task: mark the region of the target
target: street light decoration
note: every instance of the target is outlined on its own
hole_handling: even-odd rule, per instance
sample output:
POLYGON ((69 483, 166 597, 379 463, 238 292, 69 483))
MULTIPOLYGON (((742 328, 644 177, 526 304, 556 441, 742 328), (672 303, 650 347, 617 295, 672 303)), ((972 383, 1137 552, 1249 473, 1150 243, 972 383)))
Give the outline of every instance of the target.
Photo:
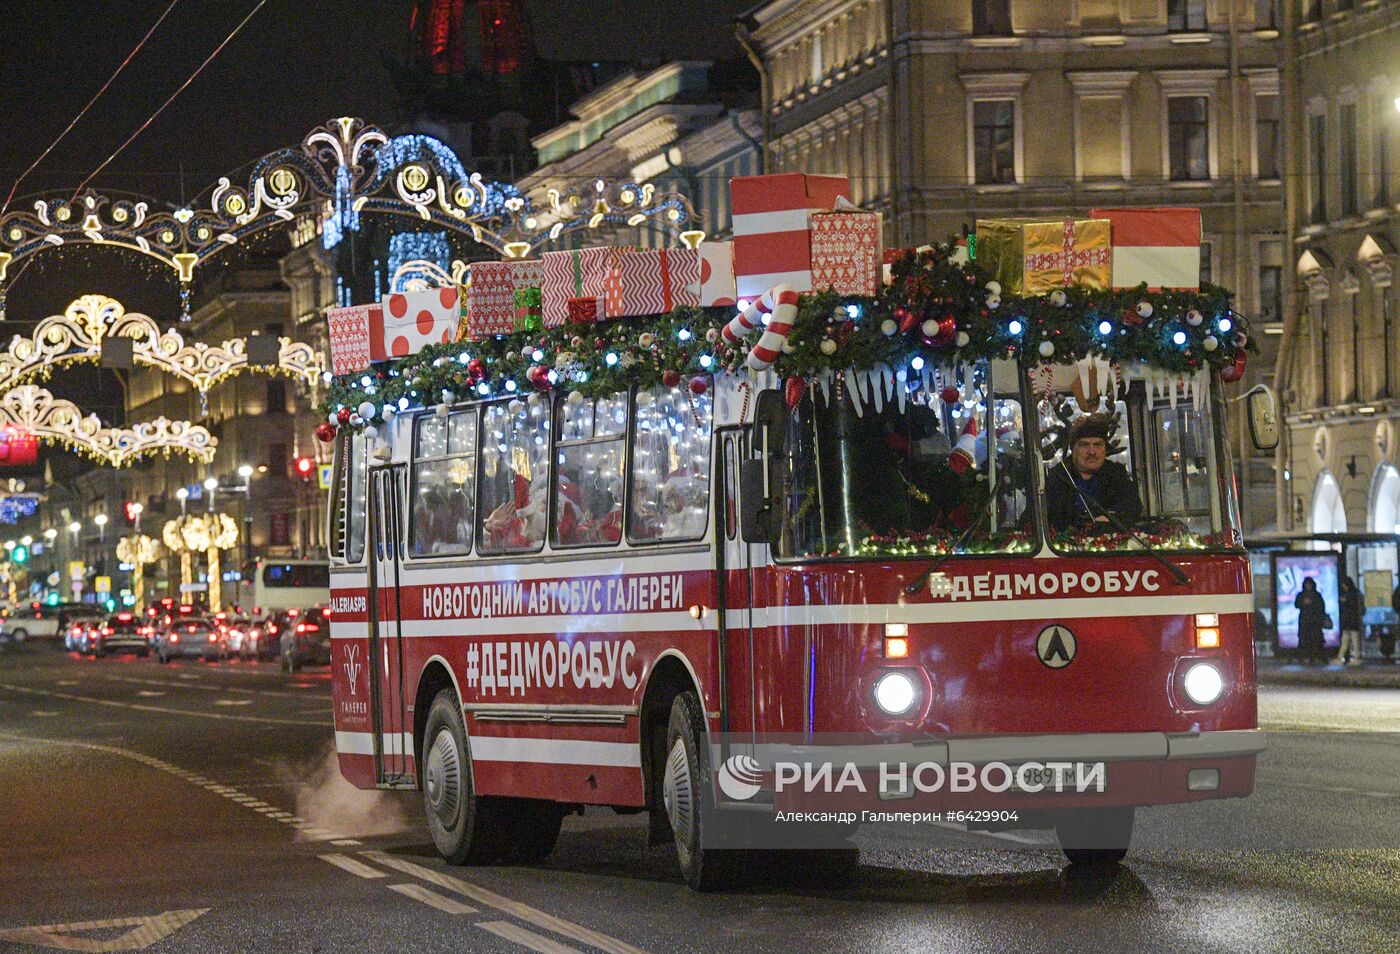
POLYGON ((217 609, 222 603, 221 585, 222 581, 221 551, 232 549, 238 545, 239 534, 237 522, 225 512, 184 516, 167 521, 162 528, 162 537, 168 549, 181 555, 181 571, 182 583, 191 582, 191 554, 204 553, 208 563, 209 609, 217 609))
POLYGON ((117 545, 117 556, 120 561, 132 565, 131 584, 135 605, 139 607, 143 605, 144 578, 144 566, 156 561, 161 555, 160 542, 144 534, 133 534, 121 538, 117 545))
POLYGON ((687 196, 642 183, 596 180, 574 193, 556 194, 538 214, 514 184, 485 180, 480 173, 468 172, 455 152, 437 138, 421 134, 389 135, 357 118, 341 116, 311 131, 299 145, 271 152, 254 163, 245 185, 223 176, 198 208, 187 204, 171 212, 157 211, 167 204, 153 197, 107 196, 89 189, 76 197, 50 195, 0 217, 0 318, 10 268, 46 249, 75 245, 100 245, 127 248, 155 258, 173 269, 181 287, 181 321, 188 321, 191 284, 196 266, 268 229, 309 222, 325 247, 332 248, 360 227, 360 216, 369 213, 406 217, 438 226, 493 249, 504 257, 525 257, 569 233, 635 226, 647 222, 674 233, 692 229, 696 215, 687 196))
POLYGON ((115 467, 123 467, 158 451, 167 456, 177 453, 206 464, 213 460, 218 442, 203 425, 160 417, 128 427, 105 427, 96 415, 85 415, 73 402, 57 398, 49 391, 35 385, 22 385, 0 395, 0 427, 13 427, 28 431, 44 442, 61 444, 98 462, 115 467))
POLYGON ((162 332, 153 319, 141 313, 128 313, 120 302, 105 295, 84 295, 69 303, 63 315, 52 315, 39 322, 30 338, 15 334, 6 350, 0 352, 0 393, 32 378, 44 378, 57 363, 101 361, 104 340, 130 339, 133 363, 155 367, 190 383, 204 399, 213 386, 233 376, 250 371, 294 378, 314 387, 325 369, 323 356, 307 344, 280 337, 277 364, 249 365, 246 338, 227 339, 217 346, 199 342, 188 342, 174 329, 162 332))

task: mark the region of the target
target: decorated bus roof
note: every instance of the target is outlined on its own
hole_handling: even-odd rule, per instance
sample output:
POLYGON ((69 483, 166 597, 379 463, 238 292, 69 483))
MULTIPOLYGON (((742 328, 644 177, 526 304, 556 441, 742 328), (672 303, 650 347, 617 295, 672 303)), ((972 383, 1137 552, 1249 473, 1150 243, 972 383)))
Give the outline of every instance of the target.
POLYGON ((1238 379, 1252 345, 1245 318, 1233 311, 1230 292, 1207 284, 1198 291, 1092 290, 1072 285, 1039 298, 1006 294, 974 264, 950 261, 951 243, 911 252, 893 264, 892 279, 874 298, 813 292, 796 298, 796 313, 786 337, 762 333, 786 326, 775 313, 769 329, 755 323, 752 335, 726 336, 723 329, 737 327, 734 308, 679 308, 667 314, 527 331, 481 340, 428 346, 417 354, 333 379, 322 409, 334 424, 368 425, 410 408, 560 391, 596 396, 635 387, 686 386, 701 393, 715 372, 741 373, 757 364, 755 349, 772 356, 771 367, 779 378, 811 378, 874 371, 897 373, 910 389, 928 385, 923 369, 995 359, 1012 359, 1028 369, 1090 360, 1186 378, 1218 370, 1226 380, 1238 379))

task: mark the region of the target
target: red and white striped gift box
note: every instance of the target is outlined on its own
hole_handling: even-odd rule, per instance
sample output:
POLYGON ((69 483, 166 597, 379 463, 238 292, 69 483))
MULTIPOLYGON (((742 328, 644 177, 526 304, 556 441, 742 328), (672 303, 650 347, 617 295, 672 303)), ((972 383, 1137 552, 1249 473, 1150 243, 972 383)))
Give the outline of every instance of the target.
POLYGON ((539 287, 543 277, 543 263, 537 259, 474 262, 471 267, 471 282, 467 289, 467 338, 478 341, 496 334, 508 334, 515 330, 516 312, 515 291, 522 288, 539 287))
POLYGON ((649 249, 645 250, 627 250, 619 257, 617 275, 620 291, 620 299, 615 306, 610 302, 609 316, 620 317, 664 314, 679 306, 700 304, 700 257, 698 249, 649 249))
POLYGON ((378 340, 385 357, 399 357, 415 354, 425 346, 455 340, 460 321, 459 289, 453 288, 429 289, 421 292, 393 293, 385 300, 380 331, 377 335, 371 329, 371 341, 378 340))
POLYGON ((543 321, 544 327, 557 327, 566 323, 568 316, 568 299, 582 297, 594 297, 606 300, 610 275, 615 272, 622 249, 610 247, 594 247, 585 249, 562 251, 548 251, 543 253, 542 298, 543 321))
POLYGON ((1200 250, 1202 235, 1200 212, 1195 208, 1122 208, 1092 210, 1090 216, 1111 221, 1112 288, 1133 288, 1145 283, 1151 289, 1198 289, 1200 276, 1200 250))
POLYGON ((799 293, 812 290, 812 253, 809 226, 810 213, 831 210, 839 199, 849 200, 851 188, 845 176, 817 176, 798 173, 732 178, 730 184, 733 218, 734 270, 739 298, 753 299, 779 284, 784 284, 799 293))
POLYGON ((366 369, 372 361, 385 359, 380 341, 371 337, 371 329, 382 329, 382 305, 374 304, 329 308, 326 313, 332 371, 336 376, 366 369))

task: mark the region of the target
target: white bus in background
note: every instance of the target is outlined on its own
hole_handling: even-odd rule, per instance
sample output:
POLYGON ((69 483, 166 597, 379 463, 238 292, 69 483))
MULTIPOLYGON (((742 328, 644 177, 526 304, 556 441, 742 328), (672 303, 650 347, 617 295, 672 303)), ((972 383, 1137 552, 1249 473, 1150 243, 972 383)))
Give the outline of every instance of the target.
POLYGON ((329 562, 325 560, 259 558, 244 565, 238 587, 238 605, 243 613, 259 617, 281 610, 295 609, 302 610, 329 603, 329 562))

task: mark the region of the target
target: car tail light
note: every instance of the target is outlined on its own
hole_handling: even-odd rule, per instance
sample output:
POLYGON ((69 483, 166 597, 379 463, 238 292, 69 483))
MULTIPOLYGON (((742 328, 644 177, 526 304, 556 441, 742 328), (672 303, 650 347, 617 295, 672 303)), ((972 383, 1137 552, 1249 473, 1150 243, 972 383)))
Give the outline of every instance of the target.
POLYGON ((180 639, 178 633, 172 633, 169 640, 172 644, 174 643, 178 643, 180 639))
POLYGON ((331 616, 331 610, 327 607, 322 610, 323 617, 328 618, 331 616))
POLYGON ((217 642, 218 638, 218 633, 209 633, 208 641, 211 643, 217 642))
POLYGON ((1194 615, 1195 631, 1195 646, 1199 649, 1218 649, 1221 644, 1221 634, 1219 626, 1219 615, 1214 613, 1203 613, 1194 615))
POLYGON ((104 636, 108 636, 112 635, 113 631, 112 627, 103 627, 100 632, 104 636))
POLYGON ((196 632, 197 627, 191 624, 187 626, 187 632, 192 633, 196 632))
POLYGON ((307 624, 301 623, 296 626, 296 633, 303 633, 309 630, 310 628, 307 624))

